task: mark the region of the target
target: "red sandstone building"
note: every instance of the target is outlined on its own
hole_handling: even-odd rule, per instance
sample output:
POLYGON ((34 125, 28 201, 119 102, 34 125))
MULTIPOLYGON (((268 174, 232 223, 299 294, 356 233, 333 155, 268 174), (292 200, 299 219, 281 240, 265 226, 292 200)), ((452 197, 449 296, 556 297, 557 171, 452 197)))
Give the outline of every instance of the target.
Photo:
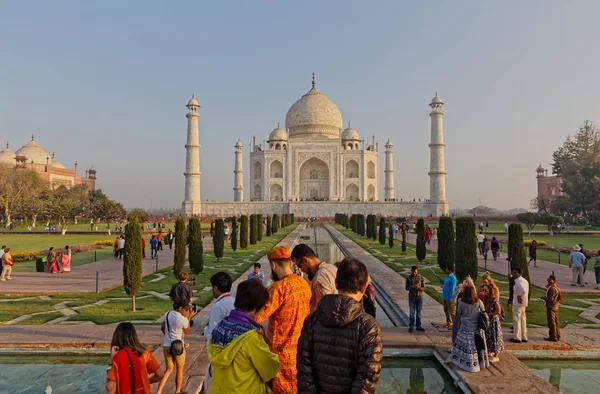
POLYGON ((77 176, 77 169, 78 165, 76 161, 73 170, 67 168, 55 158, 54 152, 51 156, 41 146, 37 144, 33 135, 30 141, 14 153, 7 142, 6 148, 0 152, 0 163, 9 164, 19 168, 31 168, 35 170, 44 181, 48 182, 50 188, 55 189, 61 185, 69 188, 81 184, 85 185, 91 190, 95 190, 96 184, 96 170, 92 167, 85 172, 85 177, 81 177, 77 176))
POLYGON ((561 184, 562 179, 556 175, 548 176, 548 170, 543 168, 540 164, 536 170, 537 176, 536 175, 537 183, 537 196, 538 200, 542 200, 548 203, 550 203, 558 197, 562 195, 561 184))

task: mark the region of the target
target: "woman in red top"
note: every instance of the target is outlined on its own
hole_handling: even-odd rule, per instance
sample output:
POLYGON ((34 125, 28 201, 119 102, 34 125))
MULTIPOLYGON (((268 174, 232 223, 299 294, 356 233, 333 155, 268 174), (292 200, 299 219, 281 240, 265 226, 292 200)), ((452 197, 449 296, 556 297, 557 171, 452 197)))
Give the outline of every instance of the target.
POLYGON ((123 322, 118 325, 113 335, 111 346, 111 363, 107 371, 106 390, 108 394, 151 394, 150 384, 158 382, 162 379, 163 375, 158 362, 146 348, 140 343, 134 325, 128 322, 123 322))
POLYGON ((534 263, 534 267, 537 267, 537 244, 536 240, 533 240, 530 245, 529 249, 529 253, 530 259, 528 263, 529 264, 530 264, 532 260, 534 263))

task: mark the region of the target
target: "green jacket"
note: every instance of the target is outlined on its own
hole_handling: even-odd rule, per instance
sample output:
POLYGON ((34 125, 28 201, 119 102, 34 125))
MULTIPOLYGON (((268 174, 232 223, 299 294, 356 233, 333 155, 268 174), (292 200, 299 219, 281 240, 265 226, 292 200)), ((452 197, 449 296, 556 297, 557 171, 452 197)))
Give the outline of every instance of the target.
POLYGON ((238 393, 259 394, 271 392, 266 383, 275 377, 279 370, 280 363, 276 354, 272 353, 262 336, 254 329, 241 335, 225 346, 215 345, 210 341, 208 345, 208 354, 209 360, 212 365, 212 382, 209 393, 230 394, 238 393))

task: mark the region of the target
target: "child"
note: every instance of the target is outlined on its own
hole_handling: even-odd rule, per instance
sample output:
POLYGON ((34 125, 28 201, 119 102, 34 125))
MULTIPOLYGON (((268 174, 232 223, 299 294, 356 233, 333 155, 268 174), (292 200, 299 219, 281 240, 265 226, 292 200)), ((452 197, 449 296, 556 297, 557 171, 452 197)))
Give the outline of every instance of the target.
POLYGON ((254 271, 252 272, 248 275, 248 279, 257 279, 261 281, 261 283, 264 283, 264 275, 261 271, 260 273, 261 265, 260 263, 255 263, 254 266, 254 271))

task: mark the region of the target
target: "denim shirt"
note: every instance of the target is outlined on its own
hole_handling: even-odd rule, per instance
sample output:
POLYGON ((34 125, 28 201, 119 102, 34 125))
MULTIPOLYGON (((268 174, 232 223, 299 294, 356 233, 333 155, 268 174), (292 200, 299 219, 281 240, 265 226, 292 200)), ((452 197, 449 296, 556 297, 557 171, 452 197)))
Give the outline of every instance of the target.
POLYGON ((453 295, 455 288, 457 284, 457 280, 454 274, 455 273, 452 273, 447 276, 445 280, 441 278, 439 278, 440 283, 443 285, 443 289, 442 296, 443 300, 448 301, 452 301, 453 299, 453 295))
POLYGON ((576 268, 583 267, 586 259, 584 254, 578 251, 575 251, 571 253, 569 257, 572 268, 576 268))

